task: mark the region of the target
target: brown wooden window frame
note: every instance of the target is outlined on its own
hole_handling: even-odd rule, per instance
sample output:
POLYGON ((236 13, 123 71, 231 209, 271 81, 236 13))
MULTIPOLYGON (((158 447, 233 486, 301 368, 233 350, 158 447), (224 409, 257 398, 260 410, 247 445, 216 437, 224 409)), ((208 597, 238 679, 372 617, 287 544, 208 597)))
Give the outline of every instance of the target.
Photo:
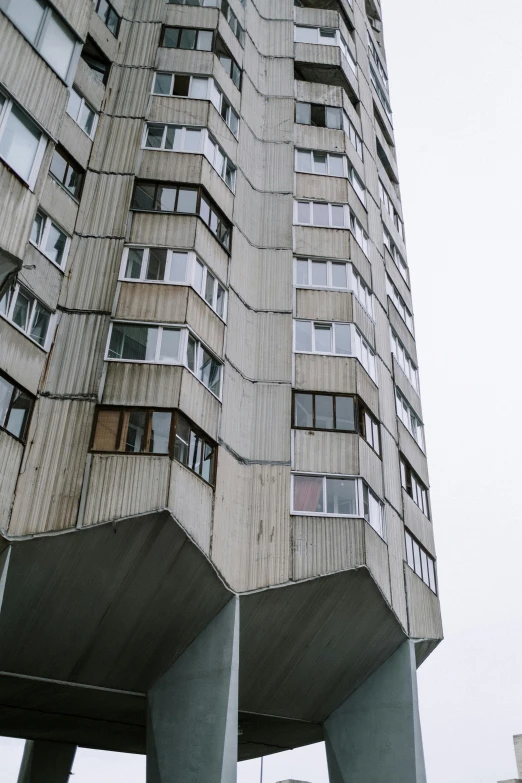
POLYGON ((201 478, 211 486, 215 487, 215 482, 217 463, 217 444, 198 427, 191 422, 187 416, 177 409, 142 406, 102 406, 96 408, 90 446, 90 451, 94 453, 105 454, 159 456, 164 456, 178 461, 201 478), (150 451, 153 417, 154 413, 171 414, 169 429, 167 452, 150 451), (114 448, 100 448, 97 444, 97 437, 100 414, 112 413, 118 414, 118 422, 114 420, 112 430, 114 434, 114 448), (127 450, 126 445, 129 429, 130 415, 142 412, 145 416, 145 421, 139 450, 127 450), (179 458, 179 450, 177 446, 180 426, 188 427, 187 456, 186 461, 179 458), (198 471, 196 463, 198 453, 204 456, 206 447, 211 450, 209 478, 204 477, 204 459, 200 459, 198 471), (191 451, 192 442, 196 444, 195 448, 191 451), (188 461, 192 454, 192 464, 188 461))

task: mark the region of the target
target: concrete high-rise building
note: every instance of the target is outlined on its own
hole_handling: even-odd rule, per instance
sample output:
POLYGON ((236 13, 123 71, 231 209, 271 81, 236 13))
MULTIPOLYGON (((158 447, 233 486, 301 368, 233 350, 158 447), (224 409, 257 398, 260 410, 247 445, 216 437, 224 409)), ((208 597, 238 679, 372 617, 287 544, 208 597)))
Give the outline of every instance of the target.
POLYGON ((522 735, 514 735, 513 739, 518 777, 516 779, 512 779, 504 781, 499 781, 499 783, 522 783, 522 735))
POLYGON ((423 783, 425 777, 417 706, 416 669, 442 638, 411 296, 379 0, 0 0, 0 734, 28 739, 20 780, 66 783, 76 745, 146 754, 148 783, 231 783, 240 761, 326 739, 331 782, 423 783))

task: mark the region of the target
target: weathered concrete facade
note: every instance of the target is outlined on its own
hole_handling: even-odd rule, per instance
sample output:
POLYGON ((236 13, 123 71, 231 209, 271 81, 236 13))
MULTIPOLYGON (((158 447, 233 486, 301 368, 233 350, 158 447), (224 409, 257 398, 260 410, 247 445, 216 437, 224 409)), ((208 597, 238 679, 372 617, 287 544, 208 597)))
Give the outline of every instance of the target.
MULTIPOLYGON (((249 758, 322 739, 322 723, 409 638, 420 664, 442 637, 412 309, 379 0, 110 0, 44 1, 41 19, 29 5, 0 0, 0 448, 0 597, 0 734, 145 753, 147 697, 236 595, 239 647, 239 758, 249 758)), ((170 760, 158 760, 156 748, 150 780, 160 780, 170 760)), ((222 771, 236 751, 226 739, 222 771)))

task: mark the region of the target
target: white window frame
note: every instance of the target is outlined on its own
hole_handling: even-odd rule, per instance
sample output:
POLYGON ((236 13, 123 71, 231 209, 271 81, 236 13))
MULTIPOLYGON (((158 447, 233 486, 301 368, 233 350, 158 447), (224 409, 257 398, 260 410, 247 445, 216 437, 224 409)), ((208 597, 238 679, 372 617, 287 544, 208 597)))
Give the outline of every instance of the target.
POLYGON ((63 228, 53 219, 39 207, 36 214, 40 214, 44 219, 44 225, 42 231, 41 238, 39 243, 34 242, 30 235, 29 242, 36 248, 55 266, 62 271, 65 269, 66 264, 71 242, 71 238, 63 228), (48 236, 52 225, 66 236, 66 241, 61 264, 57 264, 45 251, 45 247, 47 243, 48 236))
POLYGON ((317 200, 305 199, 294 199, 294 225, 309 226, 319 228, 331 228, 339 230, 349 230, 357 243, 365 254, 368 257, 368 245, 369 237, 359 220, 350 208, 348 204, 341 204, 333 202, 326 202, 317 200), (311 205, 316 204, 326 205, 328 209, 329 220, 327 225, 313 223, 313 206, 310 212, 311 222, 300 222, 298 216, 299 203, 306 203, 311 205), (343 226, 333 225, 332 212, 332 207, 342 207, 343 211, 343 226))
POLYGON ((126 282, 181 286, 190 285, 202 299, 206 302, 222 321, 226 322, 228 298, 228 290, 219 278, 195 252, 176 248, 159 248, 149 245, 127 245, 124 249, 120 269, 119 280, 126 282), (150 249, 167 249, 167 259, 165 267, 165 280, 151 280, 145 278, 148 262, 150 249), (129 252, 132 248, 144 251, 142 266, 140 273, 140 278, 134 278, 126 277, 126 270, 129 252), (173 253, 179 253, 187 256, 186 272, 184 281, 173 281, 169 280, 173 253), (214 286, 212 302, 209 302, 205 295, 207 278, 209 274, 214 278, 214 286), (197 263, 203 267, 201 290, 196 287, 196 275, 197 263), (218 290, 219 286, 223 291, 223 314, 219 313, 216 307, 218 299, 218 290))
POLYGON ((99 119, 99 115, 88 101, 83 96, 80 92, 73 87, 70 86, 69 93, 75 93, 80 100, 80 106, 77 117, 69 112, 69 100, 67 106, 66 111, 68 115, 78 126, 87 137, 93 140, 97 129, 99 119), (90 133, 87 132, 84 127, 79 123, 79 118, 85 105, 94 115, 93 125, 90 133))
POLYGON ((294 167, 296 172, 321 176, 338 177, 342 176, 349 179, 356 194, 364 205, 366 205, 366 189, 364 184, 346 155, 341 153, 334 153, 326 151, 296 148, 295 153, 294 167), (326 172, 315 170, 315 154, 326 156, 326 172), (332 158, 341 158, 343 173, 339 174, 330 170, 330 162, 332 158), (310 155, 310 170, 308 171, 299 168, 299 155, 310 155))
POLYGON ((414 336, 414 327, 413 316, 400 293, 389 276, 388 274, 386 277, 386 288, 387 294, 391 300, 410 333, 414 336))
POLYGON ((303 288, 321 290, 346 291, 351 291, 356 297, 369 316, 374 320, 373 293, 350 261, 345 261, 337 259, 334 260, 325 258, 313 257, 305 258, 297 256, 294 259, 294 286, 297 288, 303 288), (327 278, 327 283, 323 286, 312 283, 312 270, 314 262, 326 264, 327 278), (333 286, 333 265, 344 265, 346 268, 346 275, 347 283, 346 287, 333 286), (306 284, 297 282, 297 266, 298 262, 307 262, 308 266, 308 283, 306 284))
POLYGON ((380 536, 385 541, 385 534, 384 504, 382 500, 369 486, 366 481, 359 476, 355 475, 329 474, 308 473, 300 471, 292 471, 291 476, 291 515, 300 516, 308 516, 364 519, 380 536), (326 510, 322 512, 315 512, 295 510, 294 499, 295 497, 294 480, 296 476, 302 476, 308 478, 322 478, 323 508, 326 509, 327 505, 326 501, 327 495, 327 479, 340 480, 353 480, 356 484, 356 494, 357 509, 355 514, 337 514, 326 510), (369 514, 367 519, 364 515, 364 486, 379 505, 380 509, 380 518, 378 526, 371 523, 376 521, 371 519, 369 514))
POLYGON ((402 393, 396 385, 395 390, 397 416, 406 428, 421 450, 425 453, 424 425, 402 393))
POLYGON ((390 326, 390 333, 391 351, 396 360, 410 383, 416 392, 419 393, 420 389, 418 368, 407 351, 405 347, 393 328, 390 326))
POLYGON ((45 352, 49 351, 52 343, 56 321, 56 314, 26 287, 17 282, 12 286, 13 292, 12 298, 6 313, 0 312, 0 317, 8 322, 18 331, 26 336, 32 343, 45 352), (32 300, 28 324, 27 331, 23 329, 12 320, 13 313, 17 297, 21 288, 23 294, 32 300), (31 332, 34 322, 37 303, 50 313, 48 328, 43 346, 31 336, 31 332))
POLYGON ((213 351, 190 329, 185 324, 169 323, 156 323, 115 319, 110 324, 105 353, 104 360, 110 362, 133 364, 149 364, 173 366, 182 366, 189 370, 208 391, 220 400, 223 386, 223 361, 217 357, 213 351), (145 326, 158 331, 154 360, 146 360, 126 359, 109 356, 109 352, 113 329, 115 324, 122 324, 128 326, 145 326), (210 355, 220 367, 219 394, 215 394, 202 380, 198 375, 203 351, 210 355), (177 360, 159 360, 163 329, 180 331, 179 351, 177 360), (190 337, 196 344, 196 370, 192 369, 188 362, 188 346, 190 337))
POLYGON ((26 179, 14 169, 10 162, 2 156, 0 158, 9 168, 14 174, 27 184, 30 190, 33 192, 46 149, 48 137, 37 122, 17 103, 12 100, 7 94, 0 90, 0 97, 4 100, 4 104, 0 109, 0 140, 5 131, 10 114, 14 108, 24 115, 27 119, 40 133, 40 137, 34 158, 28 178, 26 179))
POLYGON ((232 192, 235 193, 236 177, 237 169, 225 152, 208 129, 204 126, 199 126, 181 125, 173 123, 146 122, 142 142, 142 149, 154 152, 164 151, 171 152, 181 152, 189 154, 200 154, 204 155, 214 169, 232 192), (154 126, 159 127, 163 127, 163 133, 161 147, 150 147, 146 145, 149 129, 154 126), (165 149, 167 130, 169 127, 181 130, 181 139, 180 144, 174 146, 173 149, 165 149), (185 139, 187 131, 201 131, 200 142, 200 148, 196 150, 185 149, 185 139), (232 172, 231 184, 227 183, 226 174, 229 167, 232 172), (221 171, 218 165, 219 159, 218 150, 221 157, 221 171), (213 154, 210 154, 209 147, 213 148, 213 154))
POLYGON ((379 179, 379 193, 381 202, 385 210, 391 218, 398 233, 402 240, 405 241, 405 236, 404 223, 386 189, 380 178, 379 179))
POLYGON ((354 75, 357 75, 357 64, 339 28, 321 27, 317 27, 299 24, 294 24, 294 42, 316 45, 337 46, 341 51, 354 75), (314 31, 316 40, 308 41, 300 41, 298 38, 298 30, 305 29, 314 31), (335 36, 324 36, 323 31, 333 32, 335 36))
POLYGON ((297 318, 294 318, 293 337, 293 354, 336 356, 347 358, 354 358, 358 360, 377 386, 376 354, 355 324, 350 322, 336 322, 297 318), (335 352, 335 329, 336 325, 349 326, 351 330, 351 346, 352 352, 349 354, 335 352), (296 324, 299 322, 310 323, 312 334, 312 351, 307 351, 297 350, 296 345, 296 324), (314 328, 316 324, 322 326, 328 326, 332 327, 332 338, 331 342, 332 350, 328 352, 314 350, 315 340, 315 332, 314 328))

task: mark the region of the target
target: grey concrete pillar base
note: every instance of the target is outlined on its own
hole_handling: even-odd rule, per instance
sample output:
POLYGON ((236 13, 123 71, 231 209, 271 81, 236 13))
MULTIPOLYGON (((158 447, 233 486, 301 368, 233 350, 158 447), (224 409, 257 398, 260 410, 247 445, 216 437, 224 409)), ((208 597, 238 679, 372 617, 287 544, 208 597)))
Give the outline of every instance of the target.
POLYGON ((413 642, 407 640, 387 661, 364 682, 324 723, 324 728, 330 783, 426 783, 426 778, 419 715, 417 689, 415 651, 413 642))
POLYGON ((148 692, 147 737, 147 783, 235 783, 237 778, 239 636, 239 600, 234 597, 148 692))
POLYGON ((21 767, 17 783, 68 783, 72 768, 77 746, 65 743, 44 741, 32 741, 28 740, 25 744, 21 767))

